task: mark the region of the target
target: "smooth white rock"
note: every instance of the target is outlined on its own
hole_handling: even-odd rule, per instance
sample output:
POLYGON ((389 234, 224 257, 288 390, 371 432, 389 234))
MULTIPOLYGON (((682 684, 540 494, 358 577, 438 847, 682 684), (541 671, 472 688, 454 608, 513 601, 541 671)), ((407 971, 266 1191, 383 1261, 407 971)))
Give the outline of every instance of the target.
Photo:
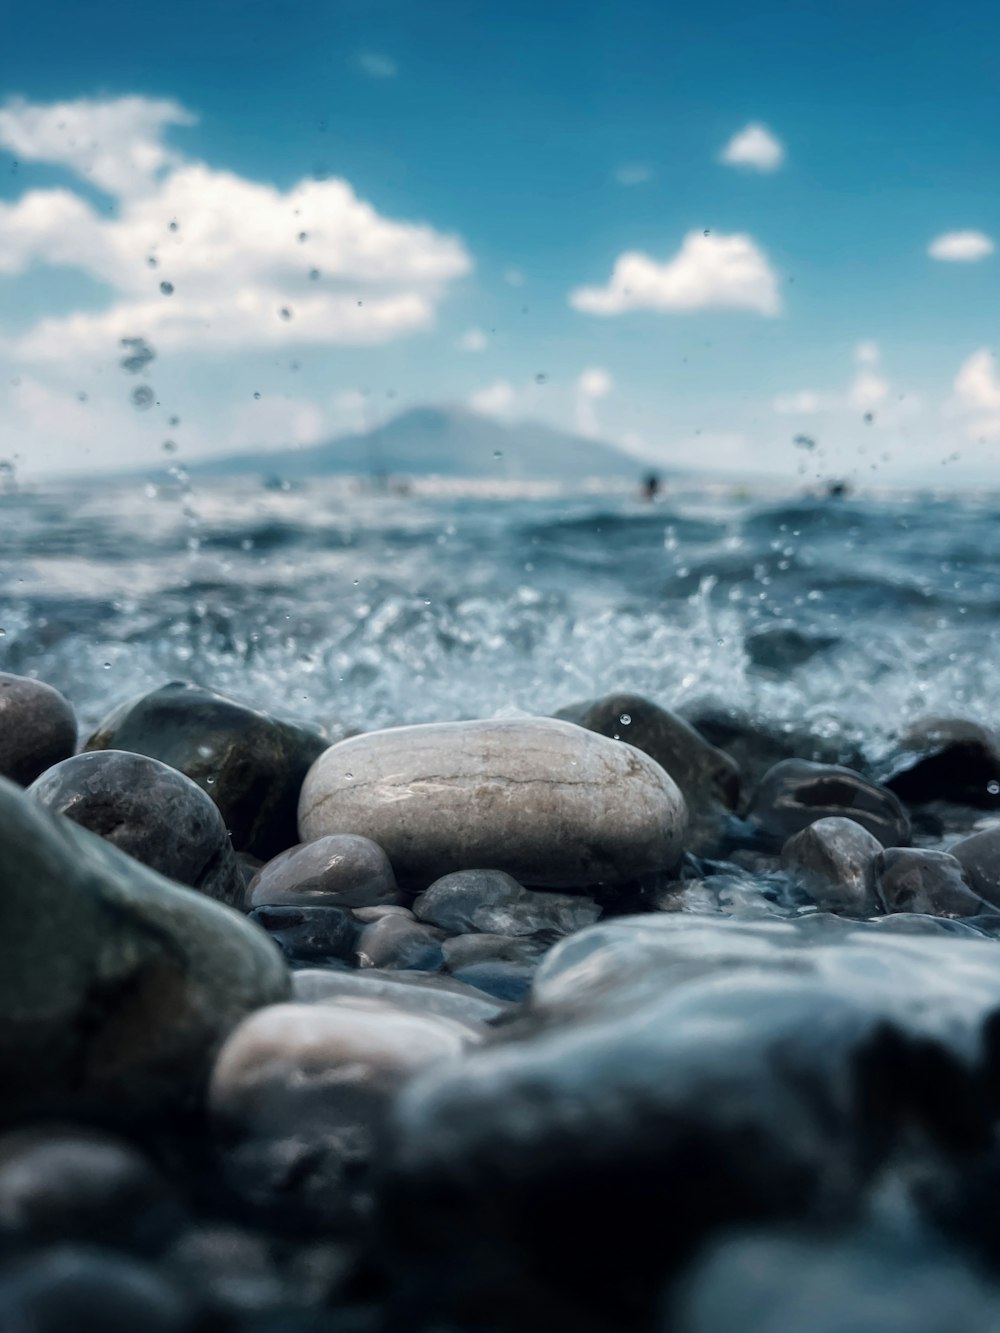
POLYGON ((529 718, 432 724, 383 730, 347 739, 329 748, 315 761, 303 785, 299 807, 299 834, 305 842, 331 834, 350 833, 370 838, 384 848, 400 881, 423 886, 446 874, 475 867, 505 870, 523 883, 553 889, 625 882, 647 872, 671 867, 679 855, 688 817, 683 797, 670 776, 649 756, 629 745, 551 718, 529 718))

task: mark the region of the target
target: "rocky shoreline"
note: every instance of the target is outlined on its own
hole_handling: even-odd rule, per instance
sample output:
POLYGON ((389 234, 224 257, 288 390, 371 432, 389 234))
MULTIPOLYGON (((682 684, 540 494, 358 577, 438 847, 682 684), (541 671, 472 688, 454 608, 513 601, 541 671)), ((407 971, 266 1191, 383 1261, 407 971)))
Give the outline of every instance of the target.
POLYGON ((341 740, 181 681, 121 704, 81 746, 71 703, 33 678, 0 674, 0 1276, 0 1331, 78 1329, 319 1333, 560 1333, 813 1333, 1000 1328, 1000 1260, 991 1219, 1000 1191, 1000 743, 992 731, 961 718, 931 718, 899 736, 893 752, 846 767, 814 735, 790 735, 716 708, 682 716, 628 693, 570 705, 555 718, 456 721, 371 732, 341 740))

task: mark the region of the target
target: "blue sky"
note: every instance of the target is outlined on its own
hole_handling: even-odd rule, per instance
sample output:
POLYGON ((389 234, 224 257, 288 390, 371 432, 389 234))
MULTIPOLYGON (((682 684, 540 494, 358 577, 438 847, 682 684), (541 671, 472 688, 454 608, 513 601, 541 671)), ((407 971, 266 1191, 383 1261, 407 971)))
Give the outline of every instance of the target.
POLYGON ((817 470, 958 479, 990 471, 1000 443, 1000 380, 992 354, 997 341, 1000 148, 1000 19, 989 4, 764 5, 441 3, 178 0, 168 8, 116 3, 16 4, 9 6, 0 61, 0 455, 19 454, 25 469, 151 461, 169 436, 182 456, 319 440, 417 402, 459 402, 512 419, 528 414, 613 440, 634 453, 737 470, 817 470), (157 357, 140 377, 120 370, 122 335, 147 338, 157 357), (154 388, 157 406, 139 412, 129 398, 141 380, 154 388), (798 434, 818 441, 808 452, 791 443, 798 434))

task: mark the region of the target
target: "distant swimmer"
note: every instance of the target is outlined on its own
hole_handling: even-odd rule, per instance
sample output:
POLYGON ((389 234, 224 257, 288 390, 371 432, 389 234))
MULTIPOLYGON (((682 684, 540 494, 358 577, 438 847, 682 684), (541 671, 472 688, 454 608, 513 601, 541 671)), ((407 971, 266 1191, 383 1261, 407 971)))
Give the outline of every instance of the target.
POLYGON ((661 482, 658 474, 654 472, 650 472, 644 477, 641 488, 641 497, 649 502, 655 500, 661 489, 661 482))

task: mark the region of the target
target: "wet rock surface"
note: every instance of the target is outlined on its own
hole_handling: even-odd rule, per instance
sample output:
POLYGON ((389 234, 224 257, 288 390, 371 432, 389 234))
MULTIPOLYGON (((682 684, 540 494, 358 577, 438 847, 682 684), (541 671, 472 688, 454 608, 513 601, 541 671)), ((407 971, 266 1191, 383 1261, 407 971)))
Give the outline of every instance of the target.
POLYGON ((120 706, 103 720, 84 748, 89 751, 113 749, 130 751, 155 758, 187 775, 206 791, 220 809, 237 851, 247 851, 266 861, 298 842, 295 816, 302 783, 313 760, 327 747, 323 737, 303 725, 285 721, 188 682, 173 682, 120 706))
POLYGON ((72 707, 62 694, 43 682, 0 671, 0 776, 24 786, 29 785, 42 772, 73 754, 77 740, 77 722, 72 707))
POLYGON ((781 864, 791 874, 797 877, 820 907, 860 916, 870 916, 877 908, 875 889, 875 859, 882 851, 882 845, 876 837, 854 820, 835 816, 818 820, 790 838, 781 849, 781 864))
POLYGON ((569 889, 601 883, 616 884, 669 867, 679 856, 687 818, 683 797, 665 770, 639 751, 564 722, 543 718, 434 724, 375 732, 343 741, 327 750, 311 769, 303 787, 299 813, 300 832, 305 841, 332 833, 359 833, 382 845, 403 885, 424 888, 443 875, 475 866, 504 870, 526 885, 569 889))
POLYGON ((468 870, 442 877, 417 897, 413 905, 414 914, 420 920, 454 934, 476 931, 502 935, 530 935, 546 930, 556 935, 571 933, 597 920, 601 910, 585 897, 526 890, 511 876, 500 871, 468 870))
POLYGON ((994 909, 973 891, 965 875, 961 861, 949 854, 927 850, 892 848, 880 853, 874 863, 876 889, 879 901, 886 912, 914 912, 939 917, 966 917, 979 916, 994 909))
POLYGON ((29 787, 29 794, 41 805, 72 820, 164 876, 235 907, 241 904, 244 880, 221 815, 213 801, 193 781, 159 761, 131 753, 109 750, 75 756, 47 770, 29 787))
POLYGON ((859 824, 886 846, 906 845, 910 839, 909 819, 899 799, 889 790, 867 780, 860 774, 844 767, 790 759, 777 764, 762 777, 749 811, 749 817, 766 838, 782 842, 819 820, 830 817, 846 817, 859 824))
POLYGON ((368 839, 350 835, 335 835, 290 848, 260 868, 248 884, 246 896, 247 909, 276 905, 354 908, 387 904, 402 904, 404 900, 397 887, 391 864, 383 850, 368 839))

